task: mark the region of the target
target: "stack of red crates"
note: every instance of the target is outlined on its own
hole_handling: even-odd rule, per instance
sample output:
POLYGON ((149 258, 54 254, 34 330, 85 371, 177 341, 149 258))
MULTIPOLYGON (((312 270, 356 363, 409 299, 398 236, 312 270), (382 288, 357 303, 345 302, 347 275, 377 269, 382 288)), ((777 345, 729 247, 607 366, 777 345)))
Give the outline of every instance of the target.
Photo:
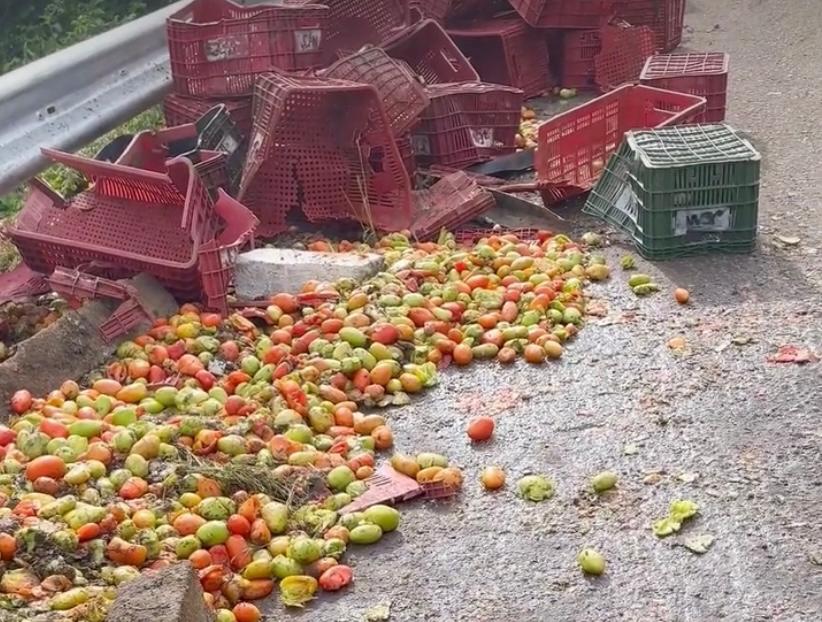
POLYGON ((330 10, 322 4, 294 3, 283 6, 260 5, 244 6, 228 0, 195 0, 167 19, 167 35, 174 91, 163 101, 167 125, 171 126, 194 122, 206 111, 218 104, 225 104, 234 122, 241 131, 248 133, 251 127, 251 102, 255 78, 260 74, 277 69, 288 71, 308 70, 324 66, 328 54, 324 43, 329 31, 330 10))

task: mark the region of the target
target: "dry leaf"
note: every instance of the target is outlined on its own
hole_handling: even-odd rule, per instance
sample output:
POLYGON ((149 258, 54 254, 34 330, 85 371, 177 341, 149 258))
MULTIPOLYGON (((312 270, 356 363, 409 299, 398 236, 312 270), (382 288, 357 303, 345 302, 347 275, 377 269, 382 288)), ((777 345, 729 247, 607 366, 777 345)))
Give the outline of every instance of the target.
POLYGON ((704 554, 712 545, 715 539, 712 535, 706 534, 697 535, 685 538, 682 544, 686 548, 697 554, 704 554))

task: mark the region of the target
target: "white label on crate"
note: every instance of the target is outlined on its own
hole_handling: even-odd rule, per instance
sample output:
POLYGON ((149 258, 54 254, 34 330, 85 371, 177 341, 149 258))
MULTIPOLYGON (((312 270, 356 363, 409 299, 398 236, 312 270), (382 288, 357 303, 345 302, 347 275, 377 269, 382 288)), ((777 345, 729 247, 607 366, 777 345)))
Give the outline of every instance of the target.
POLYGON ((226 36, 205 41, 204 45, 206 58, 209 62, 213 62, 247 55, 248 49, 248 42, 246 37, 242 36, 226 36))
POLYGON ((222 138, 217 148, 218 151, 222 151, 229 154, 233 154, 235 152, 239 145, 236 139, 232 135, 228 134, 222 138))
POLYGON ((256 164, 257 153, 260 149, 264 141, 264 137, 262 133, 258 131, 253 134, 251 142, 246 155, 246 159, 248 162, 252 162, 256 164))
POLYGON ((412 149, 415 155, 422 155, 426 156, 431 154, 430 142, 428 136, 424 135, 412 135, 412 149))
POLYGON ((494 130, 491 128, 469 128, 470 135, 474 146, 481 148, 492 148, 494 145, 494 130))
POLYGON ((637 224, 638 210, 638 204, 635 193, 629 184, 625 184, 620 194, 615 201, 615 207, 621 212, 627 215, 634 224, 637 224))
POLYGON ((320 49, 322 38, 322 30, 318 29, 312 29, 308 30, 298 30, 294 31, 295 45, 295 53, 306 53, 318 51, 320 49))
POLYGON ((729 230, 731 227, 731 209, 728 207, 721 208, 680 210, 674 213, 673 218, 674 235, 678 236, 685 235, 689 232, 720 232, 729 230))

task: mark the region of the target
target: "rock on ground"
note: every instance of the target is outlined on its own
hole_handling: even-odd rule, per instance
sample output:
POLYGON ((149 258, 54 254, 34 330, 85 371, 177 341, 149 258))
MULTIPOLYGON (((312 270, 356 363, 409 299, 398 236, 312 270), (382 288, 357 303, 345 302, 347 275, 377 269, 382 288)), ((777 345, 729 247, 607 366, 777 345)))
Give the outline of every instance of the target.
POLYGON ((196 571, 187 563, 180 563, 159 571, 147 573, 121 587, 107 618, 108 622, 211 622, 214 618, 206 607, 201 586, 196 571))
POLYGON ((297 293, 305 282, 312 280, 331 282, 344 278, 351 278, 359 281, 372 276, 382 269, 384 262, 383 258, 376 254, 330 253, 273 248, 264 248, 243 253, 238 257, 235 267, 235 286, 237 297, 244 301, 262 298, 281 292, 297 293))

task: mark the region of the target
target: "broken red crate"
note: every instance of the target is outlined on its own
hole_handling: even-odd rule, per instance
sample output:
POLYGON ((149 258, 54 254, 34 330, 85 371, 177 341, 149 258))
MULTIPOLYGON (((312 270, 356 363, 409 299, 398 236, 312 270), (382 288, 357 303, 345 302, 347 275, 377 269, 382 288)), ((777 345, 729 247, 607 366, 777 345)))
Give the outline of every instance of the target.
POLYGON ((247 95, 252 94, 255 80, 259 74, 276 69, 288 71, 305 70, 323 66, 327 53, 323 46, 329 32, 330 11, 326 6, 294 3, 276 6, 266 5, 243 6, 227 0, 195 0, 167 19, 167 35, 172 76, 175 93, 202 98, 247 95))
POLYGON ((569 29, 596 29, 607 21, 611 15, 611 0, 509 0, 510 4, 525 21, 532 26, 540 28, 569 29))
POLYGON ((634 27, 623 21, 616 20, 597 30, 573 31, 562 33, 561 86, 568 88, 608 91, 622 84, 637 81, 646 59, 654 53, 654 33, 648 26, 634 27))
POLYGON ((410 228, 411 234, 420 240, 438 236, 441 229, 453 229, 472 220, 495 206, 495 201, 493 195, 474 181, 466 172, 459 171, 443 177, 428 189, 414 192, 414 220, 410 228))
POLYGON ((346 56, 369 44, 376 45, 389 38, 399 29, 407 26, 410 22, 409 0, 323 0, 322 4, 328 6, 330 11, 329 27, 323 44, 330 54, 330 58, 334 59, 346 56))
POLYGON ((424 88, 409 70, 407 66, 390 57, 382 48, 368 47, 338 61, 318 74, 324 77, 368 84, 374 87, 378 93, 392 129, 396 136, 407 131, 417 120, 420 114, 429 105, 429 99, 424 88))
POLYGON ((509 86, 481 83, 431 85, 428 89, 431 103, 421 116, 420 121, 412 130, 412 140, 417 161, 422 166, 441 165, 455 168, 461 168, 516 150, 515 138, 520 122, 523 94, 521 90, 509 86))
POLYGON ((626 132, 633 129, 655 128, 692 123, 705 112, 705 98, 639 85, 625 85, 593 100, 552 118, 539 126, 535 165, 538 180, 566 187, 563 198, 590 190, 604 168, 610 156, 620 144, 626 132))
POLYGON ((164 99, 163 108, 166 125, 170 127, 194 123, 215 106, 224 104, 231 119, 244 138, 250 134, 252 123, 252 96, 241 98, 226 98, 200 99, 182 96, 174 94, 168 94, 164 99))
POLYGON ((729 54, 718 52, 710 53, 695 53, 652 56, 647 60, 640 77, 641 83, 653 87, 682 92, 705 97, 707 102, 703 122, 712 123, 724 121, 726 114, 729 65, 729 54))
POLYGON ((420 76, 426 85, 465 82, 476 82, 480 80, 477 72, 456 44, 438 22, 428 19, 420 22, 400 32, 384 43, 383 47, 390 56, 406 63, 416 75, 420 76))
POLYGON ((180 158, 169 161, 166 173, 141 170, 44 149, 47 157, 82 173, 92 182, 90 188, 67 201, 41 182, 33 179, 23 209, 8 232, 26 263, 33 269, 49 275, 56 267, 78 268, 109 278, 122 278, 142 272, 150 273, 181 299, 194 300, 204 297, 221 310, 225 309, 225 287, 237 252, 252 236, 257 221, 249 211, 221 191, 216 202, 212 201, 189 160, 180 158), (199 264, 206 255, 218 257, 221 275, 200 273, 199 264))
POLYGON ((311 222, 339 219, 353 219, 380 230, 401 230, 410 224, 410 182, 376 89, 372 86, 339 80, 292 76, 270 73, 258 79, 255 95, 255 121, 239 196, 244 203, 259 216, 264 234, 281 230, 292 210, 302 211, 311 222))
POLYGON ((613 14, 636 26, 649 26, 654 30, 656 37, 656 50, 663 52, 669 52, 678 46, 681 42, 684 23, 684 16, 686 0, 613 0, 613 14))
MULTIPOLYGON (((239 178, 242 172, 241 163, 244 157, 244 149, 229 156, 226 152, 206 149, 197 149, 196 145, 203 140, 193 123, 154 131, 149 130, 136 134, 115 163, 119 165, 165 173, 167 160, 179 154, 172 152, 180 143, 184 144, 185 156, 194 163, 194 168, 212 198, 216 198, 218 189, 223 189, 233 196, 239 185, 239 178), (232 166, 228 166, 230 156, 232 166)), ((215 148, 221 141, 220 136, 215 136, 215 148)), ((238 149, 242 146, 233 142, 238 149)))
POLYGON ((513 86, 522 90, 526 98, 537 96, 552 88, 554 84, 550 68, 550 62, 547 42, 543 33, 530 27, 517 16, 507 18, 486 20, 455 28, 449 28, 448 33, 469 60, 483 82, 513 86))
POLYGON ((654 33, 648 26, 632 26, 625 22, 620 22, 604 26, 601 31, 602 48, 600 52, 595 58, 595 81, 604 93, 629 82, 635 83, 638 79, 647 59, 654 54, 654 33))
POLYGON ((25 263, 21 263, 12 269, 0 273, 0 304, 10 301, 15 301, 51 292, 46 276, 29 268, 25 263))
POLYGON ((69 299, 83 301, 105 298, 122 302, 98 328, 105 341, 110 343, 126 334, 140 323, 150 323, 155 319, 150 311, 139 302, 137 289, 126 284, 83 273, 78 270, 71 270, 58 266, 48 280, 54 291, 69 299))

